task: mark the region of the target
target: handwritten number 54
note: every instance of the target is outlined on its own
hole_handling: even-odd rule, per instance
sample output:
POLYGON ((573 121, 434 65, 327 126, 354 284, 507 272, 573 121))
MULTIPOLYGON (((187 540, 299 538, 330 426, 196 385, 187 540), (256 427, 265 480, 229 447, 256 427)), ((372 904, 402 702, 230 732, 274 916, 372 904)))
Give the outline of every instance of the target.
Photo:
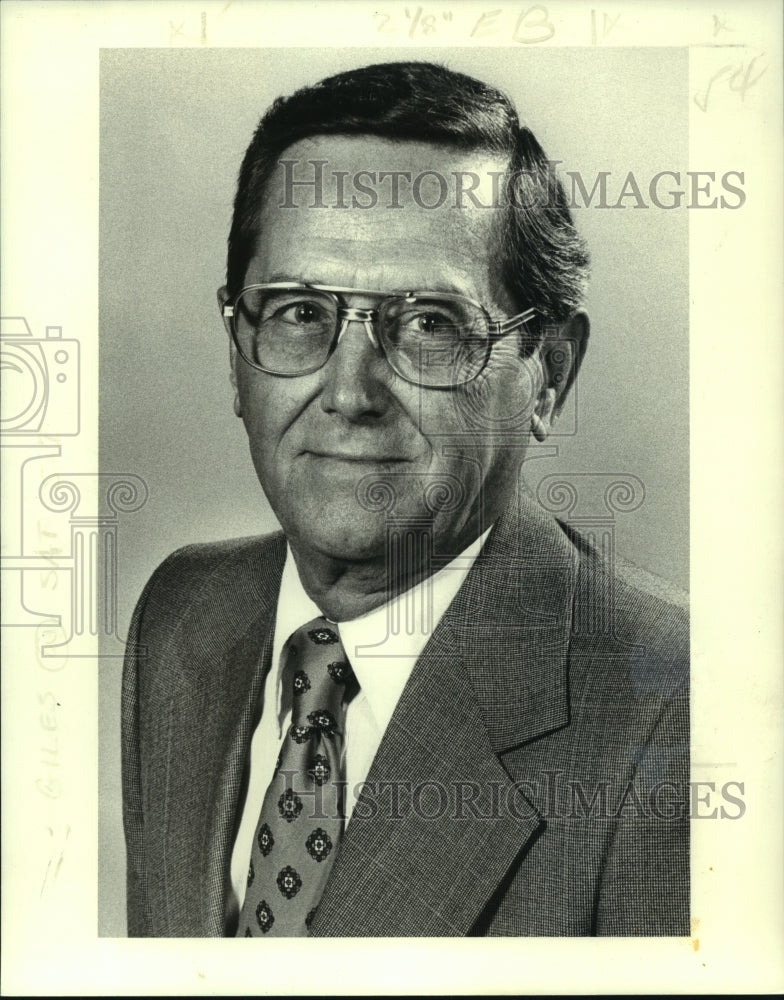
POLYGON ((743 63, 734 65, 729 63, 716 71, 710 79, 703 95, 698 93, 694 95, 694 102, 703 112, 707 111, 711 90, 715 82, 729 74, 728 87, 732 91, 740 94, 741 100, 745 99, 746 92, 756 84, 767 69, 765 65, 755 74, 754 70, 757 62, 762 57, 759 55, 752 58, 746 67, 743 63))

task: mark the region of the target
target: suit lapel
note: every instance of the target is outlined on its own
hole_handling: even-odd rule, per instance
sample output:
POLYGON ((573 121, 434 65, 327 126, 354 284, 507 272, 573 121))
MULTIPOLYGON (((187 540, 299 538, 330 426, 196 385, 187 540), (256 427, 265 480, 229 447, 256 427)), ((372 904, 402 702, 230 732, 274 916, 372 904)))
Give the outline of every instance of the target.
POLYGON ((480 557, 412 672, 368 775, 368 784, 357 805, 311 931, 317 936, 435 936, 468 934, 543 827, 542 818, 503 769, 498 756, 505 750, 569 723, 566 665, 576 562, 574 550, 557 525, 525 494, 518 507, 497 525, 480 557), (399 798, 396 809, 391 798, 394 789, 399 798))
POLYGON ((213 731, 217 768, 211 790, 212 794, 206 815, 211 820, 203 848, 203 884, 207 889, 202 896, 202 921, 210 936, 220 936, 224 933, 226 896, 229 886, 232 848, 239 816, 241 789, 249 747, 261 705, 264 680, 270 666, 274 632, 274 609, 272 616, 264 614, 251 626, 236 646, 227 655, 221 669, 226 681, 215 686, 223 699, 223 710, 217 716, 213 731))
POLYGON ((216 633, 226 634, 226 622, 211 631, 203 621, 197 644, 183 660, 183 673, 170 707, 167 769, 164 870, 168 918, 171 926, 188 929, 188 936, 223 936, 231 854, 239 808, 244 771, 252 733, 260 710, 264 679, 270 664, 277 600, 285 546, 281 541, 273 550, 266 549, 262 566, 253 562, 241 571, 231 567, 234 589, 225 589, 235 597, 231 612, 216 608, 214 613, 229 615, 237 638, 228 646, 216 633), (236 580, 244 593, 236 596, 236 580))
POLYGON ((542 511, 528 493, 521 490, 516 509, 507 513, 490 536, 480 558, 444 618, 452 630, 465 661, 473 690, 494 751, 499 753, 568 724, 569 718, 567 661, 571 634, 573 604, 580 556, 556 521, 542 511))
POLYGON ((313 926, 314 935, 437 936, 466 934, 519 853, 539 826, 539 817, 518 798, 490 746, 462 661, 456 658, 453 637, 443 630, 413 673, 388 728, 368 776, 368 786, 358 802, 313 926))

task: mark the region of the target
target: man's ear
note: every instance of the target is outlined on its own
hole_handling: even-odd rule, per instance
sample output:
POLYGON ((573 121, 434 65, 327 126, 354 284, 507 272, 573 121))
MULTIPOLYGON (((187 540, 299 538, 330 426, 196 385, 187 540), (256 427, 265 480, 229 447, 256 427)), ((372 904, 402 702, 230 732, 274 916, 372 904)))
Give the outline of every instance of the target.
POLYGON ((231 318, 226 316, 223 309, 230 299, 225 285, 218 289, 217 295, 219 308, 225 329, 229 337, 230 361, 230 382, 234 391, 233 407, 236 416, 241 418, 242 414, 237 384, 236 368, 237 364, 237 353, 232 334, 231 327, 231 318))
POLYGON ((579 370, 586 350, 590 331, 589 319, 585 311, 579 310, 560 326, 548 328, 541 349, 544 381, 532 422, 534 435, 540 442, 545 440, 562 408, 579 370))

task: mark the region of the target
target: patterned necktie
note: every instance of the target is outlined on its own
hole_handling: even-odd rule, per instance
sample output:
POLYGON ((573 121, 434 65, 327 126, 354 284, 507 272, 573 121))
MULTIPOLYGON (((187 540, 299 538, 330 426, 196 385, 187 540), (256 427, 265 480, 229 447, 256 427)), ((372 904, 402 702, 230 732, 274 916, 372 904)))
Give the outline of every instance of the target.
POLYGON ((336 629, 321 616, 295 631, 284 647, 284 682, 292 687, 292 721, 280 753, 274 776, 265 796, 253 843, 246 892, 236 936, 306 936, 325 886, 344 831, 342 761, 346 706, 359 687, 347 660, 336 629))

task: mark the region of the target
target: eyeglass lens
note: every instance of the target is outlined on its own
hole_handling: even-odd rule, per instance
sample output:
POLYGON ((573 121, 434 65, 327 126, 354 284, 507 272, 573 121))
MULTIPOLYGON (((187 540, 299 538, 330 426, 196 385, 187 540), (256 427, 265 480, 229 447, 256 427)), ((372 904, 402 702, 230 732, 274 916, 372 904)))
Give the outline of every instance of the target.
MULTIPOLYGON (((391 296, 382 300, 377 311, 376 330, 389 363, 402 377, 422 385, 458 385, 475 377, 485 363, 489 333, 486 316, 475 304, 458 298, 418 296, 391 296)), ((248 362, 272 373, 294 375, 316 370, 326 361, 341 323, 340 307, 330 294, 310 289, 275 289, 251 288, 245 290, 235 303, 234 318, 238 349, 248 362)))

